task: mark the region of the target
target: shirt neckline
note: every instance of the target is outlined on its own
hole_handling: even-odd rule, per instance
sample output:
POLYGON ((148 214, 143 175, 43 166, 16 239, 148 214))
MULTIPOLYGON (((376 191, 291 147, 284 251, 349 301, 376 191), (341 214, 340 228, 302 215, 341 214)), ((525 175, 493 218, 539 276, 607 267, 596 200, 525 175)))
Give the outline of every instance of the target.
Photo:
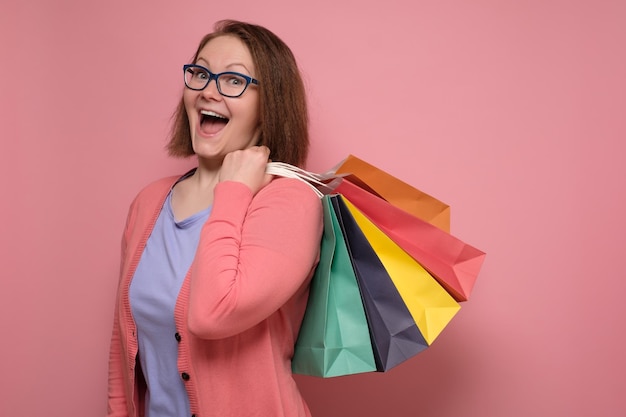
POLYGON ((207 208, 193 214, 188 217, 181 220, 177 221, 173 211, 172 203, 171 199, 172 199, 173 188, 174 188, 176 184, 189 177, 195 172, 197 168, 193 168, 186 173, 181 176, 171 187, 166 198, 165 205, 166 210, 168 215, 176 226, 180 228, 186 228, 190 227, 197 222, 201 220, 206 219, 211 210, 212 206, 207 207, 207 208))

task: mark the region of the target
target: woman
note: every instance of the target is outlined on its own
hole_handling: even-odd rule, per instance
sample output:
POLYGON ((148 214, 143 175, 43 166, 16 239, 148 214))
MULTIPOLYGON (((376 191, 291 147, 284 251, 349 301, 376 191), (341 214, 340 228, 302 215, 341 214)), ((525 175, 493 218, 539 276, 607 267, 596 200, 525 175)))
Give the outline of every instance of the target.
POLYGON ((157 417, 306 416, 311 415, 291 375, 291 355, 307 302, 309 284, 318 259, 322 225, 321 205, 318 197, 305 185, 293 179, 273 178, 264 172, 269 159, 302 165, 308 150, 307 112, 303 84, 294 58, 288 47, 266 28, 241 22, 223 21, 202 40, 190 65, 184 65, 185 87, 176 115, 168 150, 172 156, 197 156, 198 167, 185 175, 158 180, 141 191, 131 205, 123 237, 121 274, 110 354, 108 415, 157 417))

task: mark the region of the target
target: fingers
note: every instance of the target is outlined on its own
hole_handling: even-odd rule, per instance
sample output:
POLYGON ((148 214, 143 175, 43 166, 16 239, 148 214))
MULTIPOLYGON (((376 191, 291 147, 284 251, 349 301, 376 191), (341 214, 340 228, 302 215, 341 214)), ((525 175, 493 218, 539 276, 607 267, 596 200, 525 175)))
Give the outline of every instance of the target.
POLYGON ((253 146, 247 149, 251 149, 253 151, 259 152, 265 154, 269 161, 270 150, 267 146, 263 145, 259 145, 261 146, 253 146))
POLYGON ((226 155, 220 170, 220 181, 237 181, 243 183, 249 187, 254 194, 269 183, 273 177, 265 173, 267 164, 269 160, 270 151, 267 146, 253 146, 245 149, 234 151, 226 155))

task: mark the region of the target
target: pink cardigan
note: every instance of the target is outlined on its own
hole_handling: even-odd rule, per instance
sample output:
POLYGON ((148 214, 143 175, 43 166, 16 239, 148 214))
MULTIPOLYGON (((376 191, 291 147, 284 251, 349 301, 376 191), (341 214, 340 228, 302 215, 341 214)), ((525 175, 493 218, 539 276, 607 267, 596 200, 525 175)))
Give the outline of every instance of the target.
MULTIPOLYGON (((273 417, 303 417, 311 415, 291 375, 291 357, 306 305, 310 280, 319 257, 319 246, 323 227, 321 201, 307 186, 296 180, 280 178, 274 180, 254 196, 245 185, 233 181, 217 184, 212 212, 202 231, 194 261, 183 283, 175 308, 176 338, 179 342, 178 366, 188 394, 192 414, 196 417, 242 417, 246 416, 273 417)), ((154 182, 139 193, 130 208, 123 236, 121 271, 109 360, 108 417, 143 417, 143 399, 145 385, 137 359, 136 329, 131 313, 128 295, 130 282, 167 194, 178 177, 171 177, 154 182)))

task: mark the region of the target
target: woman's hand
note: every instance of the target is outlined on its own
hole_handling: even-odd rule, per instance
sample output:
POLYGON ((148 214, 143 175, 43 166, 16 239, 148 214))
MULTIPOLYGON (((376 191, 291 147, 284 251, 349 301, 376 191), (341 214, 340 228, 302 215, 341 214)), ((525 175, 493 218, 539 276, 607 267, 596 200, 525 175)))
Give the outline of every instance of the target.
POLYGON ((272 180, 272 175, 266 174, 266 167, 269 160, 270 150, 265 146, 254 146, 241 150, 234 151, 226 155, 221 166, 219 176, 219 182, 228 181, 235 181, 240 182, 248 186, 254 194, 255 194, 272 180))

